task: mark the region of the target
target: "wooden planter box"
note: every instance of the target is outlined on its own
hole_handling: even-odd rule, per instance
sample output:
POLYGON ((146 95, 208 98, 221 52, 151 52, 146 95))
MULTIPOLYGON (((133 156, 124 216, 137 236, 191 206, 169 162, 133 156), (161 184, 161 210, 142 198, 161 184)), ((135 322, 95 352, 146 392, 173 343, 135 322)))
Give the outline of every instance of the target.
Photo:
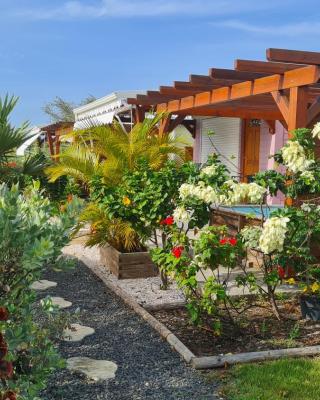
POLYGON ((119 279, 145 278, 157 276, 159 273, 158 269, 152 261, 150 256, 148 252, 122 253, 110 246, 105 246, 100 248, 101 260, 103 263, 110 271, 113 274, 119 279))

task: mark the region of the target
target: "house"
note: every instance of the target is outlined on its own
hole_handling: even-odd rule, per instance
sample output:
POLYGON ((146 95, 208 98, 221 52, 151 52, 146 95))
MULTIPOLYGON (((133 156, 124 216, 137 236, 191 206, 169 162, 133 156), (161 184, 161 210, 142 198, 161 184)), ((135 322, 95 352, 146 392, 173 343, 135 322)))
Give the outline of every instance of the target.
MULTIPOLYGON (((127 131, 131 129, 133 125, 141 119, 141 108, 128 104, 127 99, 134 96, 135 98, 146 93, 145 91, 118 91, 107 95, 92 102, 74 109, 75 120, 74 129, 80 129, 85 128, 91 125, 101 125, 110 124, 114 121, 118 121, 127 131)), ((172 135, 183 135, 189 137, 190 147, 186 147, 187 158, 193 159, 193 145, 195 134, 195 125, 193 119, 189 117, 182 119, 178 125, 178 122, 172 131, 172 135)), ((145 116, 147 117, 151 117, 151 112, 145 116)))
POLYGON ((127 98, 130 97, 146 93, 143 91, 116 91, 85 105, 83 105, 74 109, 75 122, 74 129, 83 129, 93 124, 96 125, 100 125, 109 124, 116 120, 122 124, 127 130, 134 124, 135 118, 133 107, 127 103, 127 98))
MULTIPOLYGON (((145 95, 138 95, 134 98, 127 98, 128 104, 135 105, 140 115, 153 108, 160 112, 165 112, 169 115, 160 126, 160 135, 171 130, 177 120, 181 123, 185 117, 192 116, 195 121, 195 138, 193 152, 193 161, 202 163, 206 161, 209 154, 215 152, 220 154, 234 176, 238 176, 241 181, 248 181, 252 175, 260 170, 273 169, 274 162, 271 156, 286 143, 290 131, 297 128, 311 126, 320 118, 320 53, 278 49, 267 49, 267 61, 236 60, 234 69, 211 68, 208 75, 190 75, 189 81, 175 81, 172 86, 160 86, 158 91, 147 91, 145 95)), ((283 198, 279 197, 276 202, 283 203, 283 198)))

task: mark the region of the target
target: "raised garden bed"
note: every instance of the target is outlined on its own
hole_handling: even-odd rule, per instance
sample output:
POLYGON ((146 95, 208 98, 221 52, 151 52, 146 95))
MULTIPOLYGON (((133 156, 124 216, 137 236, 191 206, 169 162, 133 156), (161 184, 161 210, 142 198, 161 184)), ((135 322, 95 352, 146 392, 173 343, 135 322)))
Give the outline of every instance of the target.
POLYGON ((100 248, 101 261, 110 271, 113 274, 119 279, 145 278, 157 276, 159 273, 158 269, 152 261, 150 256, 148 252, 144 252, 122 253, 115 249, 111 246, 104 246, 100 248))
POLYGON ((170 329, 192 352, 196 357, 230 355, 251 352, 260 352, 281 349, 306 348, 304 347, 316 346, 320 344, 320 323, 318 323, 302 319, 300 307, 298 299, 296 297, 280 303, 282 314, 288 316, 279 322, 268 309, 253 308, 245 312, 239 321, 240 329, 236 328, 230 323, 224 322, 223 327, 223 332, 221 336, 215 336, 209 331, 195 326, 190 323, 187 312, 183 307, 175 310, 164 310, 151 312, 154 317, 170 329))

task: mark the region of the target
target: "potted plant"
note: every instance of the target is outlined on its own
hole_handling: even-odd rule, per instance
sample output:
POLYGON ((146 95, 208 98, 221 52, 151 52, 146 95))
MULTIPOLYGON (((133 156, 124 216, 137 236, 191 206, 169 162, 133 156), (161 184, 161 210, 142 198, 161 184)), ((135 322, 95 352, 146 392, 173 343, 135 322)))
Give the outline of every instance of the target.
POLYGON ((89 237, 86 243, 87 246, 93 246, 98 245, 100 249, 101 260, 106 267, 119 279, 154 277, 158 275, 158 269, 151 260, 146 247, 141 238, 130 222, 115 217, 111 217, 108 213, 108 209, 96 203, 90 203, 80 216, 80 222, 78 225, 78 229, 89 222, 91 229, 89 237))

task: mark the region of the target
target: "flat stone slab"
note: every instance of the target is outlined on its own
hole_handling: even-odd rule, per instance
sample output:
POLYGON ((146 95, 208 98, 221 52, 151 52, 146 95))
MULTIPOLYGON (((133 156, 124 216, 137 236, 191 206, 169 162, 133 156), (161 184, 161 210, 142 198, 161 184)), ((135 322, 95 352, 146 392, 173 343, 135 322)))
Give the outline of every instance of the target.
POLYGON ((58 307, 62 309, 68 308, 68 307, 72 306, 72 302, 68 301, 61 297, 51 297, 51 300, 53 305, 58 307))
POLYGON ((78 342, 82 340, 86 337, 91 335, 95 333, 95 331, 93 328, 80 325, 80 324, 75 323, 70 325, 71 329, 65 329, 63 333, 63 340, 70 342, 78 342))
POLYGON ((52 287, 56 287, 57 285, 57 283, 52 281, 44 280, 40 280, 35 282, 29 287, 34 290, 43 291, 48 289, 52 287))
POLYGON ((74 372, 78 372, 84 374, 87 378, 96 382, 103 381, 110 379, 115 378, 115 374, 118 368, 118 367, 114 362, 103 360, 97 360, 85 357, 74 357, 67 359, 67 369, 74 372))

